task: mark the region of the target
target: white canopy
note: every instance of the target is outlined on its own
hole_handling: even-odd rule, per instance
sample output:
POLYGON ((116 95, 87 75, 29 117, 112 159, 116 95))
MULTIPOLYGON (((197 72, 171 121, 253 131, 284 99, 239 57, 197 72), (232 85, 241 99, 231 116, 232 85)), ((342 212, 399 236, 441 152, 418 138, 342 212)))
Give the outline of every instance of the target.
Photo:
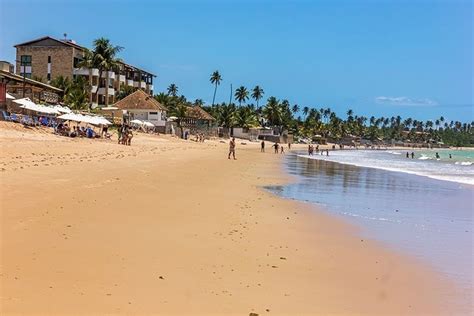
POLYGON ((72 113, 72 111, 66 106, 62 106, 58 104, 59 105, 55 105, 52 107, 61 113, 72 113))
POLYGON ((60 119, 72 121, 81 122, 87 123, 95 125, 109 125, 113 124, 103 117, 99 116, 95 116, 85 115, 72 113, 68 113, 62 115, 58 117, 60 119))
POLYGON ((143 125, 149 127, 155 127, 154 124, 150 123, 152 122, 145 121, 144 123, 143 121, 143 125))
POLYGON ((131 119, 130 123, 135 124, 141 125, 144 123, 140 120, 136 119, 132 120, 131 119))
POLYGON ((8 93, 6 93, 6 99, 11 99, 11 100, 15 99, 15 97, 8 93))
POLYGON ((22 99, 17 99, 12 101, 20 105, 20 109, 21 108, 41 113, 52 114, 59 114, 61 113, 57 110, 53 108, 42 105, 36 104, 33 102, 28 98, 20 98, 22 99))

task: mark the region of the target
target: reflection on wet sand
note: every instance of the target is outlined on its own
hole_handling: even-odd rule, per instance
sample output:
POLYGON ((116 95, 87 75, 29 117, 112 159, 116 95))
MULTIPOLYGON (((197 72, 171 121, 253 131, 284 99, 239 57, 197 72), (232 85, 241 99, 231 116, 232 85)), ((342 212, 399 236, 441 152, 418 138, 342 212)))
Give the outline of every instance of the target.
POLYGON ((403 250, 432 264, 440 271, 455 279, 467 287, 472 287, 472 273, 473 269, 472 254, 473 245, 472 232, 473 187, 452 182, 442 181, 409 174, 370 168, 365 168, 323 160, 311 159, 292 155, 287 157, 287 172, 298 177, 299 181, 290 185, 271 187, 270 190, 281 196, 323 205, 327 211, 349 219, 363 228, 363 233, 366 237, 383 241, 389 246, 403 250))

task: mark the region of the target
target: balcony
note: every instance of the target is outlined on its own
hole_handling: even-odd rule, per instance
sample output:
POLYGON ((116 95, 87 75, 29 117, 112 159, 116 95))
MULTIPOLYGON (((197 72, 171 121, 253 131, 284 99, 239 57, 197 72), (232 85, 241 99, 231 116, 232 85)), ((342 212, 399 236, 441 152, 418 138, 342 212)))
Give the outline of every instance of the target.
MULTIPOLYGON (((101 95, 105 95, 106 93, 106 88, 104 87, 102 87, 98 89, 98 94, 101 95)), ((109 88, 108 91, 108 95, 111 96, 115 95, 115 89, 113 88, 109 88)))
POLYGON ((152 84, 148 84, 147 87, 147 88, 149 91, 153 91, 154 89, 153 85, 152 84))
POLYGON ((97 93, 98 87, 97 85, 92 85, 91 88, 91 92, 93 93, 97 93))
POLYGON ((130 86, 134 86, 134 81, 132 80, 127 80, 127 85, 130 86))
POLYGON ((140 88, 141 88, 145 89, 146 87, 146 82, 142 81, 141 83, 140 81, 140 88))
MULTIPOLYGON (((111 71, 108 71, 108 78, 114 80, 115 80, 115 72, 111 71)), ((107 72, 104 72, 102 76, 102 78, 106 78, 107 74, 107 72)))
POLYGON ((125 80, 125 75, 119 75, 119 81, 121 82, 125 82, 126 78, 125 80))
POLYGON ((140 86, 140 82, 136 81, 134 81, 133 84, 134 87, 138 88, 140 86))
MULTIPOLYGON (((87 68, 74 68, 73 73, 75 75, 82 75, 89 76, 89 69, 87 68)), ((99 76, 99 70, 95 68, 92 68, 92 76, 99 76)))

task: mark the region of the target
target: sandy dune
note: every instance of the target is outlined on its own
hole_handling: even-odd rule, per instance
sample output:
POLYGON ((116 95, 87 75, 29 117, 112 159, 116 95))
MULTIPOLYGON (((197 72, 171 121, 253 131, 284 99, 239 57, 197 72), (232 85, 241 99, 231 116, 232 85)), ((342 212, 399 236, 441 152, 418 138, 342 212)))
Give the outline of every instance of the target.
POLYGON ((406 315, 461 314, 467 310, 455 304, 456 289, 420 263, 385 249, 371 240, 361 240, 353 227, 309 206, 277 198, 260 187, 290 181, 281 170, 282 155, 260 154, 257 144, 237 145, 237 161, 227 160, 227 145, 216 141, 201 143, 188 142, 165 136, 136 135, 131 147, 118 145, 113 141, 70 139, 53 135, 49 131, 28 130, 18 125, 0 122, 0 142, 1 220, 0 315, 27 314, 85 315, 114 314, 149 315, 248 315, 252 312, 261 315, 406 315))

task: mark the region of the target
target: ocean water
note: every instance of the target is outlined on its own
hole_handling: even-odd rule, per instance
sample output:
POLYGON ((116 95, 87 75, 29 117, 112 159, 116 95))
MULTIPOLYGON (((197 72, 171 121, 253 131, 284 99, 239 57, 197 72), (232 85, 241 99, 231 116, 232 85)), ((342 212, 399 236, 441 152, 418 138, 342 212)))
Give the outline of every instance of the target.
POLYGON ((436 179, 468 184, 474 185, 474 150, 410 150, 406 151, 398 150, 346 150, 329 152, 329 156, 321 155, 308 156, 304 154, 300 156, 313 159, 320 159, 363 167, 383 169, 390 171, 396 171, 424 176, 436 179), (410 158, 405 158, 408 151, 410 158), (411 158, 412 151, 415 158, 411 158), (436 158, 436 152, 439 156, 439 159, 436 158))
POLYGON ((381 151, 346 150, 330 152, 329 157, 317 155, 309 157, 304 154, 291 154, 286 157, 286 168, 288 173, 297 177, 297 182, 282 186, 272 186, 267 189, 283 197, 318 204, 327 212, 341 216, 360 227, 360 233, 363 237, 380 241, 387 246, 415 257, 428 264, 472 293, 473 279, 474 197, 473 174, 473 166, 466 163, 474 161, 471 152, 455 153, 450 160, 448 151, 439 152, 442 160, 430 159, 436 153, 432 151, 417 151, 414 159, 407 159, 404 152, 392 151, 381 151))

